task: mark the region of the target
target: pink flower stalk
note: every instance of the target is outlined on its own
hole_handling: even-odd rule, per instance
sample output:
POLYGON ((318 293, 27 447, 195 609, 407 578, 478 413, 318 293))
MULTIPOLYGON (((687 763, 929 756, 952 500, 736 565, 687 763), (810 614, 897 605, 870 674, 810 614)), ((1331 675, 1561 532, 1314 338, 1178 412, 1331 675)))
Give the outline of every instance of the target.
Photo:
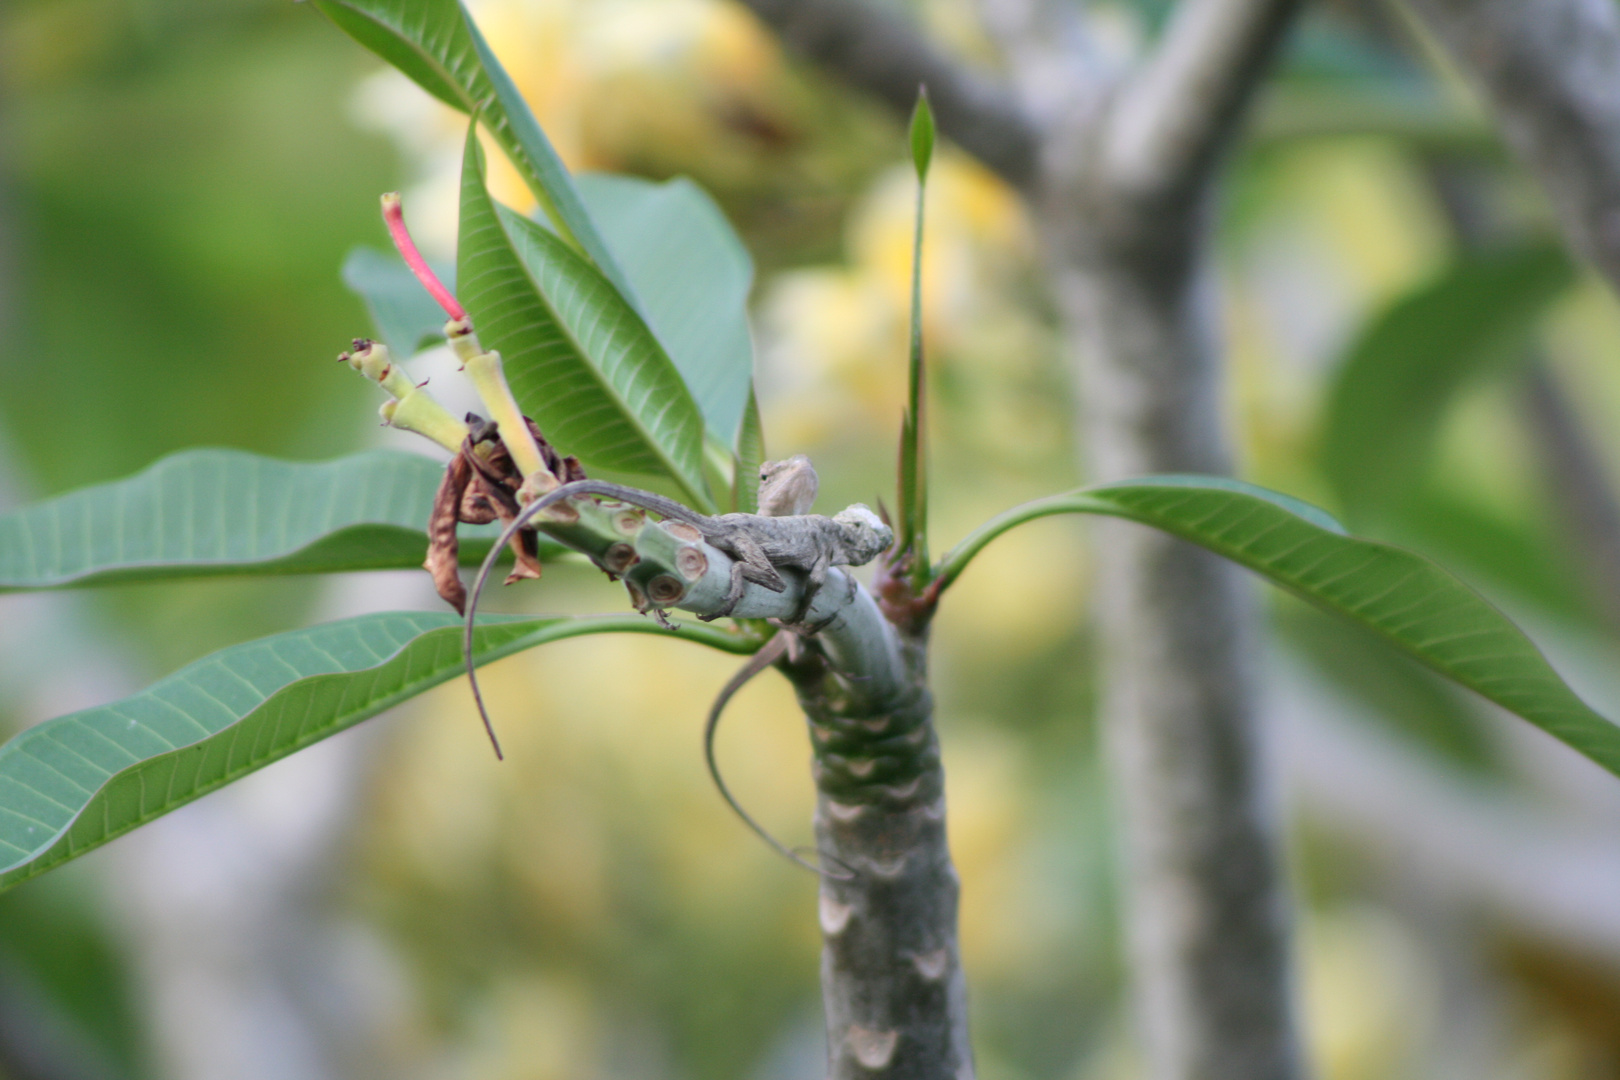
POLYGON ((424 287, 440 305, 452 320, 465 320, 466 312, 453 295, 437 277, 421 255, 409 233, 404 221, 401 199, 398 193, 390 192, 380 196, 384 217, 393 242, 409 267, 424 287))

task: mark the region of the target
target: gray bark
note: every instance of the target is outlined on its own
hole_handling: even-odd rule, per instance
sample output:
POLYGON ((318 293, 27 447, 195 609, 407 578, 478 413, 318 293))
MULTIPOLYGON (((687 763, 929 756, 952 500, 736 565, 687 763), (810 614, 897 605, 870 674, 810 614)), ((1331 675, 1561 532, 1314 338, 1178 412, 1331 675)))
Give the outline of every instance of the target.
MULTIPOLYGON (((1108 523, 1098 531, 1097 574, 1105 678, 1102 709, 1125 831, 1127 924, 1137 1015, 1152 1076, 1172 1080, 1282 1080, 1306 1075, 1296 1030, 1287 891, 1279 857, 1278 816, 1258 726, 1259 704, 1252 663, 1258 643, 1250 591, 1236 568, 1185 543, 1123 524, 1108 523)), ((1157 54, 1094 120, 1054 144, 1041 204, 1060 303, 1077 363, 1085 440, 1092 475, 1104 481, 1157 472, 1227 473, 1231 458, 1224 432, 1217 307, 1207 262, 1214 180, 1250 97, 1298 5, 1288 0, 1187 0, 1157 54)))
POLYGON ((827 1026, 830 1080, 972 1080, 974 1072, 967 1022, 966 993, 957 940, 958 877, 947 852, 944 781, 926 681, 926 642, 920 635, 903 643, 908 684, 883 695, 843 678, 814 654, 784 665, 809 721, 818 791, 815 831, 824 869, 819 899, 819 920, 823 932, 822 977, 827 1026))
POLYGON ((1546 190, 1569 242, 1615 285, 1620 285, 1620 10, 1609 0, 1405 0, 1410 8, 1454 57, 1484 95, 1506 141, 1546 190))
MULTIPOLYGON (((1289 920, 1271 788, 1256 724, 1258 704, 1251 662, 1258 642, 1249 587, 1237 568, 1187 544, 1125 523, 1101 523, 1097 535, 1098 612, 1105 678, 1102 711, 1125 833, 1127 926, 1137 1015, 1153 1077, 1169 1080, 1280 1080, 1304 1075, 1293 1015, 1289 920)), ((1076 348, 1091 470, 1100 481, 1156 472, 1226 472, 1230 462, 1220 423, 1219 354, 1212 335, 1211 284, 1201 261, 1202 226, 1194 219, 1147 251, 1107 243, 1098 222, 1073 219, 1057 253, 1059 295, 1076 348)))

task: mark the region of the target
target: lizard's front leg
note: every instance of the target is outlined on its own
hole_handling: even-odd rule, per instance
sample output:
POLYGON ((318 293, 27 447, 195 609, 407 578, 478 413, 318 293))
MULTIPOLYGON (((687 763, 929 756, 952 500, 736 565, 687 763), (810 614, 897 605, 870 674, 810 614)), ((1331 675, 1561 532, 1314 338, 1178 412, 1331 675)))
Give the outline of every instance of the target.
POLYGON ((776 592, 783 592, 787 585, 756 541, 745 533, 739 533, 730 539, 734 561, 731 568, 728 592, 721 604, 714 612, 699 616, 700 621, 711 621, 731 614, 750 581, 776 592))
POLYGON ((802 623, 809 612, 816 596, 824 583, 831 561, 830 553, 823 547, 818 546, 817 555, 809 567, 803 592, 799 606, 789 621, 790 625, 802 623))
POLYGON ((728 591, 720 606, 713 612, 696 616, 700 621, 709 622, 730 615, 746 589, 747 581, 745 564, 739 560, 732 563, 728 591))

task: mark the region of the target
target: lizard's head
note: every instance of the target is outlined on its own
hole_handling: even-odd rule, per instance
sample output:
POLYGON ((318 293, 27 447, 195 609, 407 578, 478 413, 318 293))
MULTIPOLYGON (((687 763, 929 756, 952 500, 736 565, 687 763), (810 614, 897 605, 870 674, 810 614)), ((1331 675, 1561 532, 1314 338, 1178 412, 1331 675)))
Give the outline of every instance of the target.
POLYGON ((808 513, 815 500, 819 484, 817 473, 807 456, 800 454, 780 461, 766 462, 761 465, 758 497, 759 515, 772 517, 795 516, 808 513))

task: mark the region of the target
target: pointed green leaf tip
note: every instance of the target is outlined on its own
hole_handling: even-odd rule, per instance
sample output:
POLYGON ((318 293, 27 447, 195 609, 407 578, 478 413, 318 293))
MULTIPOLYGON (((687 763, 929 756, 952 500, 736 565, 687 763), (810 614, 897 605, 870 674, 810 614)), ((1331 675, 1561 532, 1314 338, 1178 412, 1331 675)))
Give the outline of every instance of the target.
POLYGON ((918 98, 910 124, 910 141, 915 167, 920 181, 925 181, 930 164, 935 138, 935 123, 928 97, 926 86, 920 86, 918 98))

